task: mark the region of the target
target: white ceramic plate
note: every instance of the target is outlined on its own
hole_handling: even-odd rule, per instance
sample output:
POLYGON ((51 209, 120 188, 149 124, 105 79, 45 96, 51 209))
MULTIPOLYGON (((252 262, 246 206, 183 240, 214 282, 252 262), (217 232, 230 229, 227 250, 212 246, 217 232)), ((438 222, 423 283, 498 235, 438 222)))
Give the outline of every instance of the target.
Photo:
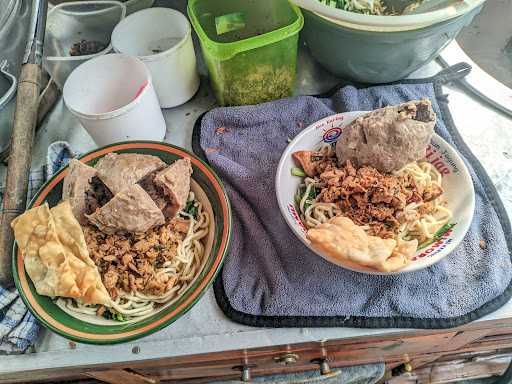
POLYGON ((291 168, 296 166, 291 156, 293 152, 301 150, 315 150, 323 143, 333 143, 343 134, 343 128, 359 116, 368 113, 364 111, 355 111, 330 116, 311 125, 302 131, 287 147, 283 153, 276 174, 276 194, 281 212, 287 223, 296 236, 312 251, 327 260, 344 268, 359 272, 380 275, 388 275, 416 271, 427 267, 437 262, 448 255, 463 239, 471 223, 474 210, 475 200, 473 184, 467 168, 460 157, 452 147, 435 133, 427 150, 427 160, 433 164, 443 175, 443 181, 444 195, 447 201, 447 207, 452 210, 453 216, 450 227, 435 241, 429 245, 417 251, 411 263, 401 270, 389 273, 377 271, 363 266, 357 267, 345 265, 343 261, 331 258, 312 248, 306 237, 306 230, 300 219, 294 200, 294 196, 298 187, 301 182, 301 178, 291 175, 291 168))

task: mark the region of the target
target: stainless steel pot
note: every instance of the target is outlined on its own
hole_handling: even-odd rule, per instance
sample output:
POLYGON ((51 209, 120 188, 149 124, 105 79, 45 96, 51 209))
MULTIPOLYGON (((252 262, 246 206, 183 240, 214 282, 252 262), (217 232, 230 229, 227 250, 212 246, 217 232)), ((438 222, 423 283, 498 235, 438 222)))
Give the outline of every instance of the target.
POLYGON ((0 0, 2 4, 0 7, 0 111, 0 161, 4 159, 7 154, 11 134, 15 105, 16 84, 27 39, 32 2, 31 0, 0 0))

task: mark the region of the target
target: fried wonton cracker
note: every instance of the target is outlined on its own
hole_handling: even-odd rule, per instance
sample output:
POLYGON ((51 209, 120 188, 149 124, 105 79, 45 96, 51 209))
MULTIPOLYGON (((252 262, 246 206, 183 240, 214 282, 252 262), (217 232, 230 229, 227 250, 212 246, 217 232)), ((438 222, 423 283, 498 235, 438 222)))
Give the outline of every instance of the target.
POLYGON ((39 294, 54 297, 58 296, 79 299, 86 304, 99 304, 111 306, 111 299, 103 284, 99 273, 93 261, 90 259, 82 230, 72 211, 69 201, 65 201, 50 210, 47 204, 30 209, 15 219, 11 225, 14 231, 15 237, 23 256, 25 268, 39 294))
POLYGON ((384 272, 390 272, 399 270, 409 263, 416 250, 418 244, 417 240, 407 241, 397 241, 393 239, 383 239, 379 237, 368 235, 363 228, 353 223, 353 221, 345 217, 335 217, 330 220, 308 231, 307 236, 314 248, 330 257, 352 264, 360 265, 384 272))

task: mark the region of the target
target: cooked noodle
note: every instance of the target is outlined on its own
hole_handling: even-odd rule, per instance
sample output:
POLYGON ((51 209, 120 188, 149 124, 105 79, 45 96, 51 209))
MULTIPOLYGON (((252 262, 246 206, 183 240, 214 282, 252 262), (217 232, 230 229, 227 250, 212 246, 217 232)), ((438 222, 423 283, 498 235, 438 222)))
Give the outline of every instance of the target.
MULTIPOLYGON (((419 216, 416 220, 406 222, 401 225, 398 232, 398 237, 405 240, 418 239, 419 244, 432 239, 437 231, 450 221, 452 214, 451 210, 444 206, 440 197, 428 203, 411 203, 405 207, 404 211, 406 215, 408 211, 413 211, 418 212, 419 216), (430 204, 433 206, 428 210, 432 213, 422 212, 421 208, 426 204, 430 204)), ((416 162, 408 164, 394 174, 412 179, 416 184, 424 189, 428 188, 433 184, 442 187, 442 176, 433 165, 423 160, 423 162, 416 162)))
MULTIPOLYGON (((443 203, 441 196, 429 202, 409 203, 404 210, 405 217, 411 217, 415 219, 404 222, 399 226, 396 238, 407 240, 417 239, 420 246, 426 242, 433 239, 437 231, 450 221, 453 213, 443 203)), ((309 198, 312 188, 319 189, 325 186, 317 178, 305 177, 297 192, 300 199, 297 204, 304 224, 308 230, 328 221, 335 216, 344 215, 336 203, 320 202, 318 196, 313 199, 309 198)), ((424 190, 434 185, 441 187, 442 177, 435 167, 425 161, 409 163, 398 171, 394 172, 394 175, 413 181, 415 185, 424 190)), ((329 157, 333 155, 331 146, 324 146, 319 150, 329 157)), ((369 226, 362 226, 365 230, 369 230, 369 226)))
MULTIPOLYGON (((179 215, 183 217, 187 217, 190 221, 189 229, 184 238, 177 247, 177 254, 172 259, 165 262, 160 269, 156 270, 156 277, 165 273, 173 283, 163 295, 153 295, 140 292, 121 292, 112 305, 112 310, 120 314, 129 321, 138 321, 145 317, 152 315, 162 304, 171 302, 176 299, 188 288, 199 273, 203 262, 205 250, 204 240, 208 234, 211 218, 200 202, 195 199, 194 193, 190 192, 188 201, 194 201, 197 208, 197 219, 182 210, 179 215)), ((72 299, 59 298, 60 303, 69 311, 82 314, 96 316, 98 305, 86 305, 72 299)))

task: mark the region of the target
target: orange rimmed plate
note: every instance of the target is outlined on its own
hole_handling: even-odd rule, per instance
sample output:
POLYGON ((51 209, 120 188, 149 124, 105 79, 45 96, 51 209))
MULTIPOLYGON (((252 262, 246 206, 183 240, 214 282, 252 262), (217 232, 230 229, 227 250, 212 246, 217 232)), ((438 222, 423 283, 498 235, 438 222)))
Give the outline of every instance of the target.
MULTIPOLYGON (((213 217, 213 222, 207 242, 205 259, 201 271, 189 287, 175 300, 165 305, 156 313, 137 322, 105 325, 88 322, 73 316, 63 310, 49 297, 39 295, 25 271, 21 253, 15 243, 13 251, 13 274, 16 286, 23 300, 33 315, 49 329, 69 339, 84 343, 99 344, 112 344, 130 341, 153 333, 172 323, 188 311, 201 297, 212 283, 222 264, 229 243, 231 227, 231 211, 228 197, 220 180, 210 167, 194 155, 178 147, 165 143, 144 141, 118 143, 106 146, 83 155, 80 160, 93 166, 100 158, 111 152, 148 154, 160 157, 164 162, 169 163, 181 158, 190 158, 193 169, 192 182, 196 195, 213 217)), ((61 200, 63 180, 68 171, 67 165, 45 183, 29 204, 29 208, 41 205, 47 202, 52 208, 61 200)))

